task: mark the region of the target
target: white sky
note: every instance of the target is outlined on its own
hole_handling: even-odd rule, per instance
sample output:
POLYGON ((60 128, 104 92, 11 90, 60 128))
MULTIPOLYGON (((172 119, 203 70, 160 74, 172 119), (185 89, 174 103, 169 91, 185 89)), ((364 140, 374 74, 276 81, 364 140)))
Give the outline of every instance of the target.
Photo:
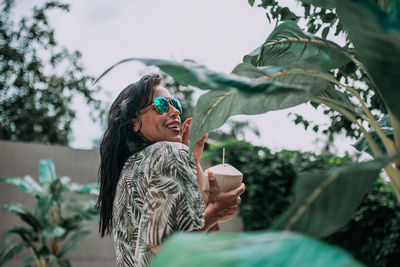
MULTIPOLYGON (((259 46, 273 29, 274 25, 269 25, 263 9, 249 6, 247 0, 153 0, 149 1, 141 0, 71 0, 71 13, 55 12, 50 13, 51 23, 56 28, 56 35, 58 42, 71 50, 80 50, 83 55, 83 62, 88 73, 96 76, 102 73, 106 68, 122 59, 130 57, 146 57, 179 60, 190 58, 214 70, 228 73, 241 61, 243 56, 259 46)), ((306 132, 302 126, 295 126, 286 115, 290 112, 298 112, 306 118, 327 124, 328 120, 320 111, 316 112, 311 106, 305 104, 294 108, 255 116, 235 116, 235 118, 252 120, 260 128, 261 138, 248 135, 253 144, 267 146, 273 150, 290 149, 319 152, 323 143, 313 144, 317 137, 311 130, 306 132)), ((77 110, 77 118, 72 125, 73 129, 73 140, 70 145, 75 148, 90 149, 93 145, 93 140, 102 136, 102 129, 90 120, 88 110, 83 101, 77 100, 75 105, 77 110)), ((117 68, 105 77, 100 84, 104 89, 106 101, 111 102, 126 85, 137 80, 146 68, 138 63, 128 63, 117 68)), ((353 152, 351 141, 341 138, 337 143, 337 152, 341 154, 345 151, 353 152)), ((24 12, 41 0, 19 0, 19 12, 24 12)), ((295 1, 282 1, 290 4, 295 1)))

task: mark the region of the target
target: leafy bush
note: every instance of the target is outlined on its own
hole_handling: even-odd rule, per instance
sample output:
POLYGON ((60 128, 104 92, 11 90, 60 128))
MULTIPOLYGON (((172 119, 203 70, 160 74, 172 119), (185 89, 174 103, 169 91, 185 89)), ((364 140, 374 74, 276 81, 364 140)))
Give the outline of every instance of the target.
MULTIPOLYGON (((319 155, 309 152, 290 151, 284 150, 273 154, 268 148, 252 145, 246 142, 237 142, 233 140, 218 146, 210 146, 210 151, 206 152, 206 157, 211 160, 212 164, 219 164, 222 160, 221 156, 222 147, 226 148, 225 161, 236 167, 243 173, 246 190, 242 197, 242 201, 239 208, 244 224, 244 231, 264 230, 270 228, 274 220, 288 208, 292 200, 291 194, 294 180, 302 173, 314 169, 326 169, 351 162, 352 158, 348 156, 342 158, 327 154, 319 155)), ((380 178, 366 196, 348 224, 338 231, 323 239, 330 243, 344 248, 350 252, 357 258, 371 266, 381 267, 386 266, 394 266, 400 259, 400 207, 389 183, 380 178)))
POLYGON ((36 266, 40 267, 55 266, 70 266, 70 261, 63 256, 78 245, 90 232, 83 230, 84 226, 98 218, 98 210, 95 206, 96 202, 86 195, 90 194, 98 196, 98 187, 97 183, 93 183, 84 185, 70 182, 70 178, 66 177, 56 178, 54 163, 50 160, 41 160, 39 163, 39 183, 30 176, 26 176, 22 178, 0 178, 0 181, 18 186, 23 191, 35 197, 34 207, 32 212, 27 210, 21 203, 14 203, 6 204, 5 207, 8 211, 16 215, 28 225, 24 227, 18 226, 9 229, 5 236, 5 247, 0 255, 0 265, 10 260, 24 249, 29 249, 32 254, 21 261, 23 266, 31 266, 31 262, 35 262, 36 266), (12 242, 12 235, 18 236, 20 240, 12 242))
POLYGON ((365 198, 349 223, 337 232, 325 238, 327 242, 338 245, 349 251, 357 258, 361 260, 370 266, 380 267, 389 266, 397 266, 400 261, 400 208, 392 188, 387 182, 380 178, 365 198))
POLYGON ((246 185, 246 190, 242 196, 242 201, 239 207, 244 224, 244 231, 262 230, 269 228, 272 222, 287 209, 291 201, 291 193, 294 180, 298 177, 300 173, 313 169, 325 169, 351 161, 350 157, 341 158, 330 155, 316 155, 310 152, 304 152, 284 150, 273 154, 268 148, 259 146, 254 146, 249 143, 244 141, 238 142, 232 140, 217 146, 210 146, 210 150, 205 154, 205 158, 210 159, 213 164, 217 164, 222 162, 222 147, 226 148, 225 161, 239 169, 243 174, 246 185))

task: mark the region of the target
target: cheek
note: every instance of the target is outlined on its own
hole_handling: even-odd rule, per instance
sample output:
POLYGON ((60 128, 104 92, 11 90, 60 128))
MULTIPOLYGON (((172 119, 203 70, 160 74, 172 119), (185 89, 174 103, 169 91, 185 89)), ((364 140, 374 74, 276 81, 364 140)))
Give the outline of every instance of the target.
POLYGON ((143 118, 142 121, 142 127, 140 133, 141 131, 142 136, 151 141, 159 141, 163 139, 162 136, 163 136, 162 131, 166 130, 164 128, 158 120, 153 117, 154 118, 143 118))

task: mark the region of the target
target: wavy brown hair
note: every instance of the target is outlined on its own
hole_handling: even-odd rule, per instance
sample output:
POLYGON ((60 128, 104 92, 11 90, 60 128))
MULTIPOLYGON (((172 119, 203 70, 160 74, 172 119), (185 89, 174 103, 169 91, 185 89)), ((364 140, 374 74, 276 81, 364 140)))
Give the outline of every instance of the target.
POLYGON ((100 209, 100 216, 99 231, 101 236, 110 235, 112 231, 112 221, 113 203, 117 184, 125 161, 132 155, 133 155, 151 143, 140 134, 142 123, 140 119, 139 112, 151 102, 155 91, 155 87, 162 83, 162 79, 160 75, 146 75, 137 82, 129 85, 122 91, 113 103, 109 112, 107 127, 101 142, 100 153, 101 160, 99 170, 99 174, 100 192, 97 205, 100 209), (137 119, 140 126, 138 131, 133 131, 133 119, 137 119))

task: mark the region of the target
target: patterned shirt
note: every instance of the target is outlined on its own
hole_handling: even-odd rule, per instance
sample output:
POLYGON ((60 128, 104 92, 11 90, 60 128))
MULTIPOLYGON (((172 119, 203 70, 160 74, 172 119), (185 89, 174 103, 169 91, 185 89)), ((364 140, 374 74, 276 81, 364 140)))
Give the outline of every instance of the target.
POLYGON ((113 227, 117 266, 149 266, 152 259, 155 255, 151 248, 163 243, 164 239, 173 233, 179 231, 190 231, 199 229, 203 227, 205 206, 197 181, 196 168, 193 157, 189 157, 188 147, 180 143, 164 142, 158 142, 131 156, 125 163, 116 189, 113 207, 113 227))

